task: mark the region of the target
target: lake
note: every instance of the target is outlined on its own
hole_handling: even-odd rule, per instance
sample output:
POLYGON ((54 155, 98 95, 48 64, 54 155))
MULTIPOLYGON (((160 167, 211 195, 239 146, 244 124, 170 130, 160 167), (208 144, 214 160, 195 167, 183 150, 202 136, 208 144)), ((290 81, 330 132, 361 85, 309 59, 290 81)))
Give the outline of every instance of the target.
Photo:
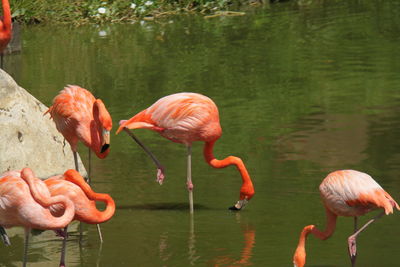
MULTIPOLYGON (((67 84, 77 84, 89 90, 104 101, 113 119, 110 155, 104 160, 92 158, 92 186, 95 191, 110 194, 118 205, 114 217, 102 226, 104 244, 100 244, 95 226, 84 225, 84 237, 80 245, 74 225, 67 246, 66 266, 292 266, 292 258, 301 229, 307 224, 314 224, 322 230, 325 226, 325 212, 320 200, 318 186, 327 174, 337 169, 355 169, 368 173, 396 199, 400 201, 400 49, 400 2, 396 1, 292 1, 242 9, 247 15, 207 19, 193 14, 169 17, 155 22, 143 21, 134 24, 92 25, 77 27, 46 25, 22 27, 22 52, 5 57, 5 68, 20 85, 45 104, 50 105, 54 96, 67 84), (147 130, 135 130, 136 134, 160 160, 166 169, 166 177, 162 187, 155 181, 156 169, 149 157, 124 133, 114 136, 119 120, 129 118, 165 95, 187 91, 208 95, 218 105, 223 135, 217 142, 214 154, 219 159, 233 154, 243 159, 254 183, 256 194, 245 209, 237 213, 227 209, 238 200, 241 179, 235 168, 213 169, 204 162, 201 142, 193 145, 192 164, 195 210, 193 218, 189 214, 186 181, 186 148, 147 130)), ((398 266, 400 228, 396 214, 379 219, 358 237, 358 266, 398 266)), ((347 237, 353 232, 353 219, 340 217, 334 235, 324 242, 310 235, 307 244, 307 267, 351 266, 347 251, 347 237)), ((31 238, 29 250, 29 266, 58 266, 61 242, 50 230, 31 238)), ((23 229, 10 229, 12 247, 0 247, 0 266, 20 266, 23 252, 23 229)), ((87 148, 82 145, 78 148, 83 161, 87 164, 87 148)), ((360 218, 364 223, 377 212, 360 218)))

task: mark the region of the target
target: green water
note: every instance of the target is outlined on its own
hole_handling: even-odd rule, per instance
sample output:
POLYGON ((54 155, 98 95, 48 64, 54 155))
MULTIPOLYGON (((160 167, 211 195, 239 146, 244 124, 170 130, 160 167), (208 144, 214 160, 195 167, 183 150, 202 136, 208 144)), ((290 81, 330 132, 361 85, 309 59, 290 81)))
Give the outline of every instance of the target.
MULTIPOLYGON (((129 118, 165 95, 183 91, 198 92, 211 97, 219 107, 223 135, 216 145, 215 155, 220 158, 235 154, 243 159, 254 182, 256 194, 244 211, 235 214, 226 209, 237 201, 241 180, 234 167, 214 170, 203 161, 201 142, 194 144, 192 157, 195 207, 193 220, 189 217, 186 183, 186 150, 184 146, 168 141, 152 131, 139 130, 135 133, 155 153, 166 168, 166 178, 162 187, 155 182, 156 170, 152 162, 125 133, 112 137, 110 156, 104 160, 93 159, 93 187, 96 191, 108 193, 115 199, 117 206, 115 216, 102 226, 105 242, 101 247, 94 226, 85 226, 85 236, 80 246, 74 230, 68 243, 67 266, 290 266, 300 231, 307 224, 325 225, 325 213, 319 199, 318 184, 332 170, 352 168, 369 173, 396 199, 400 200, 400 137, 400 34, 400 1, 316 1, 312 4, 299 4, 295 1, 247 9, 244 17, 205 19, 193 15, 168 18, 158 23, 149 22, 124 25, 89 26, 74 28, 59 26, 36 26, 23 28, 22 53, 6 57, 6 68, 21 86, 47 105, 66 84, 77 84, 92 91, 95 96, 103 100, 112 116, 115 130, 119 120, 129 118)), ((400 232, 398 213, 384 217, 366 230, 358 239, 358 266, 398 266, 400 232)), ((353 230, 352 218, 340 218, 334 235, 324 242, 310 236, 307 245, 307 266, 350 266, 347 251, 347 238, 353 230)), ((33 266, 57 266, 62 243, 50 231, 32 238, 28 257, 33 266)), ((11 237, 12 248, 0 247, 0 266, 19 266, 22 257, 23 231, 18 229, 11 237)), ((87 148, 80 146, 81 156, 87 162, 87 148)), ((373 213, 360 220, 364 223, 373 213)))

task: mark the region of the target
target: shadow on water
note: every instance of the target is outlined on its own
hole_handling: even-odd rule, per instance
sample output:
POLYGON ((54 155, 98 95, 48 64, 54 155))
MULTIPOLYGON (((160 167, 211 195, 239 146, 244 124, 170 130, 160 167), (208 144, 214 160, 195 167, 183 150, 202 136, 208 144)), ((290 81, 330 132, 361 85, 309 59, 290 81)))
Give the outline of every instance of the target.
MULTIPOLYGON (((165 203, 159 202, 161 203, 149 203, 133 205, 120 205, 116 208, 119 210, 189 210, 189 204, 187 203, 165 203)), ((200 204, 194 204, 194 209, 197 210, 210 210, 210 208, 200 204)))

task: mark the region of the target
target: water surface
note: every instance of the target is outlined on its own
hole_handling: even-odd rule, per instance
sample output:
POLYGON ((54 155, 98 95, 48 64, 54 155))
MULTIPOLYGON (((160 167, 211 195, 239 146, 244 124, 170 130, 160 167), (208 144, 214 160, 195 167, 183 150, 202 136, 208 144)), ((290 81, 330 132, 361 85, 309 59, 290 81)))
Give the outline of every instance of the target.
MULTIPOLYGON (((235 154, 243 159, 254 182, 256 194, 246 209, 237 214, 227 210, 238 198, 241 181, 234 167, 214 170, 203 161, 201 143, 193 144, 193 171, 195 210, 193 219, 189 217, 186 184, 186 147, 171 142, 150 131, 138 130, 137 134, 159 158, 166 168, 167 178, 161 187, 155 182, 156 172, 152 162, 125 133, 112 137, 111 152, 106 160, 93 159, 93 186, 96 191, 109 193, 117 202, 117 210, 113 219, 102 225, 105 242, 101 247, 94 226, 85 226, 85 237, 80 247, 74 230, 68 244, 67 265, 75 266, 290 266, 300 231, 307 224, 325 225, 325 213, 319 198, 318 185, 330 171, 351 168, 369 173, 396 199, 400 199, 400 138, 400 49, 400 1, 317 1, 311 5, 298 4, 294 1, 248 9, 243 17, 204 19, 195 15, 171 17, 158 23, 148 22, 124 25, 95 25, 76 28, 49 25, 23 28, 22 53, 6 58, 6 68, 19 84, 48 106, 53 98, 66 84, 77 84, 90 90, 105 102, 113 118, 114 130, 120 119, 127 119, 167 94, 185 91, 202 93, 212 98, 219 107, 223 135, 216 145, 215 155, 220 158, 235 154)), ((358 266, 398 266, 400 232, 397 213, 383 218, 367 229, 358 239, 358 266)), ((347 251, 347 238, 352 231, 352 218, 340 218, 334 235, 328 241, 320 241, 311 236, 307 245, 308 266, 350 266, 347 251)), ((28 258, 33 266, 57 266, 61 243, 50 231, 32 238, 28 258)), ((10 230, 12 247, 0 249, 0 266, 19 266, 22 257, 23 230, 10 230)), ((80 146, 80 155, 87 161, 87 148, 80 146)))

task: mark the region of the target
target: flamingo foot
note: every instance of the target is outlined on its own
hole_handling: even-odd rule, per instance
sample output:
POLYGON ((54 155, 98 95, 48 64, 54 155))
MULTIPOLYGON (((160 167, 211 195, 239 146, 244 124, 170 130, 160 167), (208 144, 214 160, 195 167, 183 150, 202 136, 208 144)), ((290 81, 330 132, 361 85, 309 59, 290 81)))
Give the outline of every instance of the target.
POLYGON ((61 229, 56 229, 58 230, 54 230, 54 231, 56 235, 57 236, 62 238, 66 238, 68 237, 68 233, 61 229))
POLYGON ((157 178, 156 180, 161 186, 165 177, 163 169, 159 168, 157 170, 157 178))
POLYGON ((356 239, 354 235, 353 235, 348 238, 348 246, 350 258, 352 262, 352 264, 355 260, 357 252, 356 245, 356 239))
POLYGON ((1 234, 0 232, 2 240, 5 245, 6 246, 10 246, 11 244, 11 243, 7 234, 4 230, 3 228, 1 232, 0 230, 1 234))
POLYGON ((235 211, 239 211, 245 207, 245 206, 248 202, 248 200, 246 199, 242 199, 244 200, 239 200, 234 206, 230 207, 229 206, 229 210, 235 211))

